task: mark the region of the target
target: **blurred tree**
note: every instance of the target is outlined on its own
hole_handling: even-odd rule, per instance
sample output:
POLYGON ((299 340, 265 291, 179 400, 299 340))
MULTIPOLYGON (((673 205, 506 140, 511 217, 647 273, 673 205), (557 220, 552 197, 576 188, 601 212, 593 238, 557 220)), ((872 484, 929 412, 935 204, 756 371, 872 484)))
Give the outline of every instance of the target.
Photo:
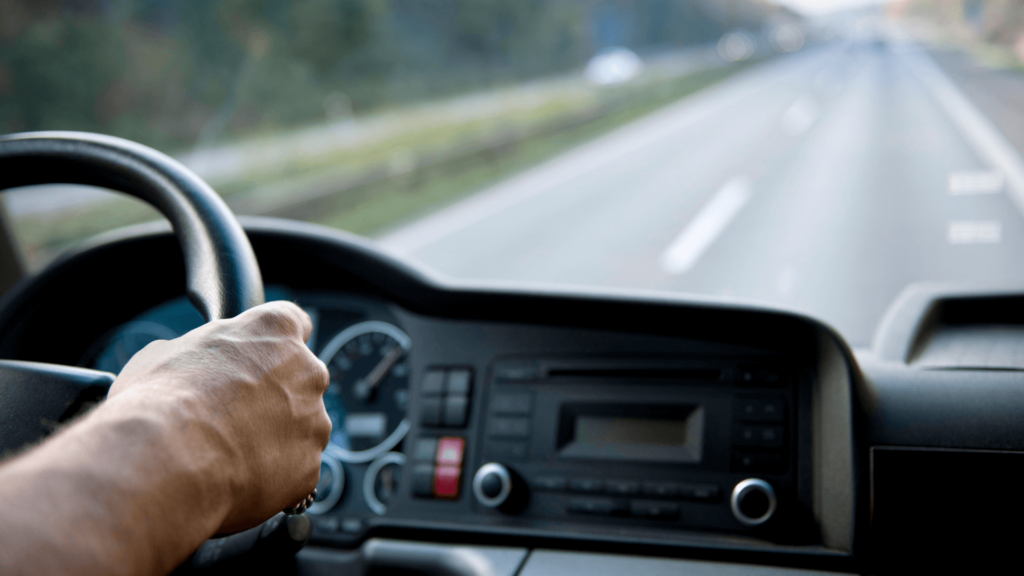
POLYGON ((160 0, 0 0, 0 130, 77 129, 114 133, 168 150, 337 118, 340 102, 345 114, 560 73, 582 67, 603 43, 595 33, 603 18, 617 29, 615 42, 635 48, 680 46, 712 41, 736 22, 756 22, 765 0, 206 0, 199 2, 168 2, 160 0))
POLYGON ((372 37, 374 22, 384 7, 382 2, 369 0, 302 0, 291 4, 289 46, 291 54, 309 64, 321 77, 336 68, 339 62, 367 43, 372 37), (293 33, 300 30, 301 34, 293 33))
POLYGON ((66 129, 95 130, 99 128, 95 108, 97 100, 109 85, 125 72, 125 49, 123 39, 118 35, 109 34, 109 25, 91 18, 83 21, 76 14, 57 10, 46 2, 38 5, 10 1, 29 17, 13 37, 4 37, 0 45, 0 74, 4 79, 0 102, 0 124, 6 131, 32 129, 39 126, 62 126, 66 129))

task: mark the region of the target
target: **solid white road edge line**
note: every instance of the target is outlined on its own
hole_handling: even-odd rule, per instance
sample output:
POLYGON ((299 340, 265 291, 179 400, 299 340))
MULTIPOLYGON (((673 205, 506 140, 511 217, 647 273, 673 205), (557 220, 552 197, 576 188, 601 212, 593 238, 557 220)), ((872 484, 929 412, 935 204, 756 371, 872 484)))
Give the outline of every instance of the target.
POLYGON ((686 228, 676 238, 662 255, 661 260, 662 267, 668 274, 681 274, 691 269, 732 220, 748 202, 751 196, 751 186, 749 180, 742 176, 737 176, 726 182, 711 198, 686 228))
POLYGON ((952 245, 967 244, 998 244, 1001 240, 1001 222, 997 221, 950 221, 947 226, 947 242, 952 245))
POLYGON ((908 40, 902 55, 908 66, 929 89, 982 160, 1003 173, 1007 190, 1020 211, 1024 214, 1024 160, 1015 148, 991 122, 979 111, 924 50, 908 40))
POLYGON ((956 196, 991 194, 997 194, 1002 192, 1004 188, 1005 178, 1001 171, 977 171, 975 172, 953 172, 948 175, 948 187, 949 195, 956 196))

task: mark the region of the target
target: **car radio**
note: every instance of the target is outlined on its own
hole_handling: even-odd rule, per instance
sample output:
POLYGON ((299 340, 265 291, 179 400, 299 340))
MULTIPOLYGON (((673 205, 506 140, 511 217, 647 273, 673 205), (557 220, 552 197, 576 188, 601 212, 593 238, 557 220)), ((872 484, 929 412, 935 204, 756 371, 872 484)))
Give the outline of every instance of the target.
POLYGON ((477 443, 480 466, 473 472, 472 489, 477 512, 557 521, 642 523, 653 526, 729 530, 748 530, 785 521, 795 499, 796 375, 783 363, 751 363, 729 359, 691 361, 667 360, 521 360, 505 359, 492 364, 487 392, 485 426, 477 443))

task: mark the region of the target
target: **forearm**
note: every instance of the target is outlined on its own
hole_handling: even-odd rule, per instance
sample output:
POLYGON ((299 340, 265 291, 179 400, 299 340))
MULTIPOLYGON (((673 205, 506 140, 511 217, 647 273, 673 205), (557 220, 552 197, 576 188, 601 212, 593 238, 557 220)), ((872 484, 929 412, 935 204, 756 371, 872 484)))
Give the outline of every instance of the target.
POLYGON ((130 392, 111 399, 88 416, 64 430, 42 446, 0 467, 0 510, 4 510, 0 531, 0 572, 52 574, 67 573, 140 574, 167 573, 220 527, 230 506, 231 477, 226 479, 223 459, 231 455, 215 431, 204 427, 203 418, 181 413, 195 408, 187 399, 169 402, 130 392))

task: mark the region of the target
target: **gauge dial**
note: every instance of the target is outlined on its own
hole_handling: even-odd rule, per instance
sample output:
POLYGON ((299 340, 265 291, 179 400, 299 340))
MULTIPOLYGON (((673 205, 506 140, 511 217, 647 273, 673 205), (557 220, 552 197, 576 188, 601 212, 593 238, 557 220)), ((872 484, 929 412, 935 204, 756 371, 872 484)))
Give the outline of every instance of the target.
POLYGON ((330 443, 326 451, 344 462, 355 463, 368 462, 396 447, 410 427, 406 417, 409 395, 409 372, 407 356, 412 344, 410 338, 394 325, 378 321, 367 321, 349 327, 331 339, 320 354, 320 358, 328 367, 331 379, 324 401, 333 426, 330 443))
POLYGON ((156 340, 169 340, 177 338, 179 334, 172 329, 162 324, 151 321, 132 321, 120 327, 109 336, 103 349, 97 356, 92 366, 95 369, 118 374, 133 356, 147 345, 156 340))
POLYGON ((320 479, 317 486, 317 496, 314 502, 306 511, 312 514, 321 514, 327 512, 337 504, 344 492, 346 481, 345 471, 342 463, 325 452, 321 457, 321 464, 320 479))
POLYGON ((387 506, 392 498, 397 493, 402 477, 402 470, 406 462, 406 458, 404 454, 396 452, 390 452, 375 460, 368 468, 364 480, 363 488, 364 498, 371 509, 378 515, 382 515, 386 512, 387 506))

